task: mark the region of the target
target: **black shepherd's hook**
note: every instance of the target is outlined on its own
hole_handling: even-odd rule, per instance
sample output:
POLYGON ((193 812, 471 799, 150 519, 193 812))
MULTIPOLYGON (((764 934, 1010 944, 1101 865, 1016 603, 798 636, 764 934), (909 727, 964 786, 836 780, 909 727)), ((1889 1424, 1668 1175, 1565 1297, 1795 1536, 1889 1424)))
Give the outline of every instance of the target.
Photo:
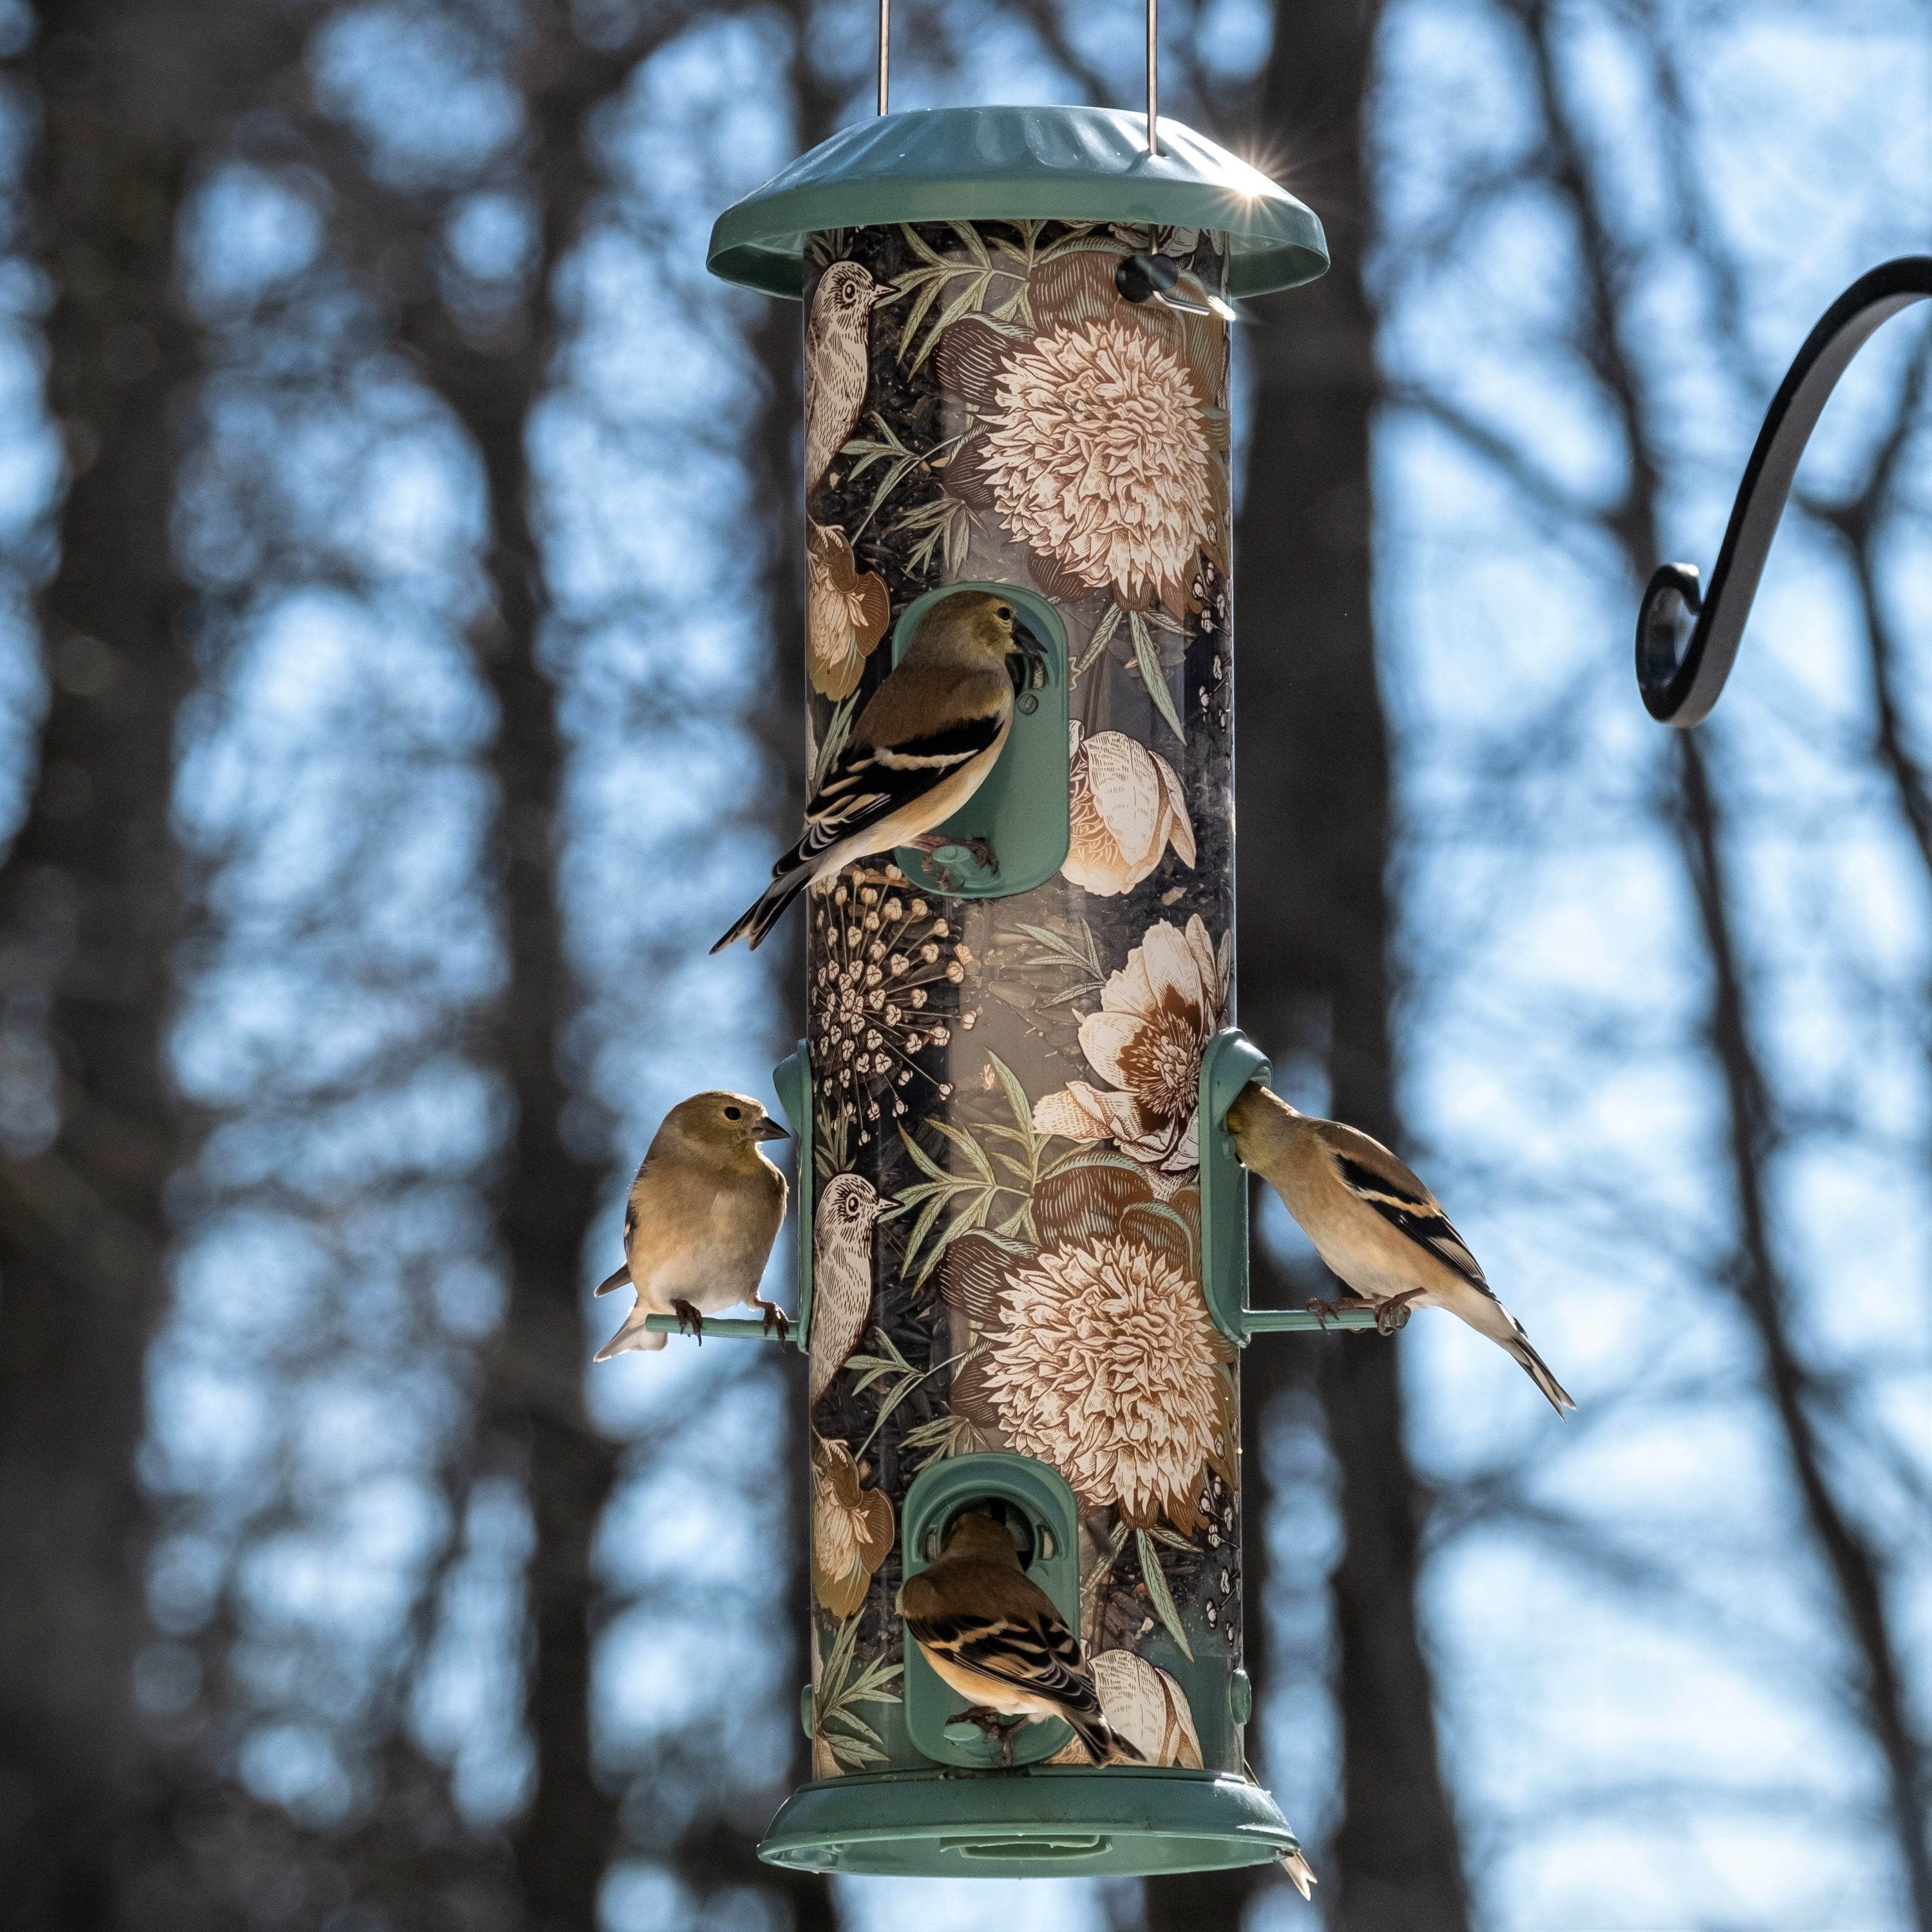
POLYGON ((1747 466, 1706 596, 1695 566, 1667 563, 1655 571, 1643 593, 1636 630, 1636 670, 1642 700, 1654 718, 1686 730, 1700 723, 1714 706, 1732 668, 1773 538, 1809 436, 1840 376, 1865 341, 1892 315, 1932 294, 1932 256, 1915 256, 1884 262, 1852 284, 1822 317, 1802 348, 1772 400, 1747 466))

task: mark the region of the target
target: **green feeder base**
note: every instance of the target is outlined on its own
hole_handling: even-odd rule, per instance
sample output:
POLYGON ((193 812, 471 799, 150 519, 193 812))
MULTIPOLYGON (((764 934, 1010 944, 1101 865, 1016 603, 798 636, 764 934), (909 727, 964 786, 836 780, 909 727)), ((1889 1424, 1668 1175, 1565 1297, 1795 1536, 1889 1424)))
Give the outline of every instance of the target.
POLYGON ((872 1875, 946 1876, 1150 1876, 1266 1864, 1297 1847, 1298 1840, 1266 1790, 1232 1774, 1161 1768, 1035 1766, 1009 1772, 949 1774, 921 1772, 855 1775, 806 1784, 786 1800, 759 1850, 761 1858, 787 1868, 872 1875))

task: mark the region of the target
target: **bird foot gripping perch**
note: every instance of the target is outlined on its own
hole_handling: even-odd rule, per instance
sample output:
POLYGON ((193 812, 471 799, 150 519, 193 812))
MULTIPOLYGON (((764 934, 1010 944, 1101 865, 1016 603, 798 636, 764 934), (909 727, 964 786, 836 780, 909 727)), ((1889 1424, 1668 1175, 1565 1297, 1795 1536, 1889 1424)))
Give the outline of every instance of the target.
MULTIPOLYGON (((1358 1322, 1344 1322, 1343 1317, 1366 1312, 1375 1317, 1372 1324, 1379 1334, 1389 1335, 1407 1324, 1410 1312, 1405 1298, 1395 1298, 1388 1303, 1380 1304, 1359 1298, 1343 1297, 1328 1300, 1318 1297, 1310 1298, 1304 1306, 1324 1334, 1331 1322, 1353 1328, 1364 1325, 1358 1322)), ((1267 1311, 1250 1311, 1258 1315, 1267 1311)))
POLYGON ((1027 1720, 1004 1718, 987 1707, 975 1706, 952 1715, 946 1720, 948 1725, 965 1725, 976 1728, 1000 1748, 1001 1768, 1012 1768, 1012 1735, 1027 1720))
POLYGON ((933 860, 940 889, 950 895, 958 891, 962 874, 972 885, 982 886, 998 878, 1000 868, 997 855, 989 841, 981 836, 959 839, 944 832, 931 832, 904 842, 908 846, 933 860), (969 863, 973 869, 969 873, 964 869, 969 863))
POLYGON ((1406 1324, 1410 1312, 1410 1304, 1422 1291, 1412 1291, 1394 1296, 1375 1305, 1377 1332, 1384 1336, 1392 1335, 1400 1328, 1406 1324))

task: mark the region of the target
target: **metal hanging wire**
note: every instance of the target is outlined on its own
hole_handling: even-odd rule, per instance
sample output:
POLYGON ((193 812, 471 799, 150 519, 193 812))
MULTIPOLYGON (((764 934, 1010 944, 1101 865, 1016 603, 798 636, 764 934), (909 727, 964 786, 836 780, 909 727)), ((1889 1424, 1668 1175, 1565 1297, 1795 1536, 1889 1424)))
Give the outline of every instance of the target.
POLYGON ((1146 82, 1146 149, 1150 156, 1158 156, 1161 152, 1159 138, 1157 110, 1158 64, 1158 0, 1147 0, 1145 70, 1146 82))

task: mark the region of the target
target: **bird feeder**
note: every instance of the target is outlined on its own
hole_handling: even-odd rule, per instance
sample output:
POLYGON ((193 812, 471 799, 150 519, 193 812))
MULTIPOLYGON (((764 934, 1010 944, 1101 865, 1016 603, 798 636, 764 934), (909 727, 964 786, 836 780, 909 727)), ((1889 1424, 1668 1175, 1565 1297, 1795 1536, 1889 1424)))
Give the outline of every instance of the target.
POLYGON ((784 1805, 760 1850, 778 1864, 852 1873, 1003 1876, 1154 1874, 1265 1863, 1295 1849, 1293 1833, 1245 1767, 1238 1362, 1251 1335, 1314 1318, 1246 1308, 1246 1185, 1222 1124, 1228 1105, 1267 1063, 1232 1027, 1234 926, 1228 337, 1232 301, 1309 281, 1328 265, 1318 220, 1274 182, 1187 128, 1148 113, 1022 106, 887 113, 882 32, 880 118, 843 130, 725 212, 713 231, 709 266, 722 277, 804 304, 808 768, 820 773, 928 607, 962 586, 1010 598, 1045 648, 997 770, 930 850, 902 850, 851 867, 805 898, 810 1034, 777 1081, 799 1137, 800 1322, 811 1392, 812 1682, 802 1700, 814 1774, 784 1805), (908 1642, 895 1601, 962 1510, 998 1504, 1032 1574, 1078 1634, 1107 1717, 1145 1762, 1096 1767, 1058 1720, 1019 1731, 1009 1770, 908 1642))

